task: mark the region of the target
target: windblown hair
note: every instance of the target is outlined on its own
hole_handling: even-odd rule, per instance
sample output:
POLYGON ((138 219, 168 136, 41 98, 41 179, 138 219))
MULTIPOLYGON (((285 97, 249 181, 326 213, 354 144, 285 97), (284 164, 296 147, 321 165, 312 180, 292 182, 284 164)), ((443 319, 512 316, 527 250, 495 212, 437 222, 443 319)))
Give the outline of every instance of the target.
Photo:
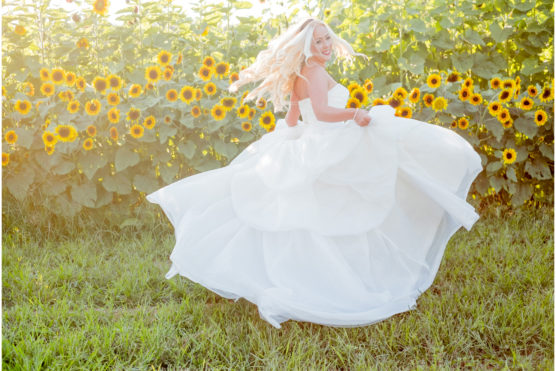
POLYGON ((282 34, 270 41, 268 48, 258 54, 254 63, 239 73, 239 79, 229 86, 229 91, 234 93, 243 85, 264 79, 260 85, 254 89, 245 97, 243 101, 262 98, 266 93, 270 96, 268 100, 273 102, 275 112, 282 111, 287 103, 286 96, 292 92, 296 75, 306 80, 300 73, 303 63, 308 63, 308 59, 313 55, 311 51, 311 43, 313 39, 313 32, 316 25, 320 24, 326 27, 332 40, 332 49, 336 56, 345 57, 349 62, 353 62, 353 55, 359 55, 369 58, 364 54, 355 52, 348 42, 336 35, 325 22, 314 18, 309 18, 291 26, 282 34))

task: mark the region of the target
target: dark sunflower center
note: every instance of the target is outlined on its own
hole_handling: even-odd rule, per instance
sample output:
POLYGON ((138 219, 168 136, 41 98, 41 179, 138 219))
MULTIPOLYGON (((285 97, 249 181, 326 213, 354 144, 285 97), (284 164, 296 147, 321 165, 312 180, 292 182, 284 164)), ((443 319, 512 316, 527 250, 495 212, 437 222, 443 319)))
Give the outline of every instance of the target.
POLYGON ((151 70, 149 74, 150 78, 152 79, 156 79, 158 76, 158 74, 156 70, 151 70))
POLYGON ((224 65, 218 65, 216 69, 217 71, 217 73, 221 74, 225 73, 226 69, 226 66, 224 65))
POLYGON ((271 120, 270 121, 270 116, 269 118, 268 116, 264 118, 263 121, 265 124, 269 124, 271 120))
POLYGON ((161 57, 162 64, 163 63, 167 63, 168 61, 168 56, 165 54, 164 53, 161 57))
POLYGON ((105 90, 106 88, 106 83, 103 81, 97 81, 95 85, 96 89, 99 91, 105 90))
POLYGON ((69 137, 70 132, 69 128, 64 127, 60 129, 58 134, 63 138, 65 138, 69 137))
POLYGON ((114 78, 110 79, 110 86, 113 87, 117 87, 118 85, 118 79, 114 78))
POLYGON ((130 118, 134 120, 138 118, 139 114, 137 111, 132 111, 130 114, 130 118))
POLYGON ((209 72, 209 70, 207 69, 203 69, 202 73, 204 76, 208 76, 209 72))
POLYGON ((60 72, 56 71, 57 72, 54 72, 52 76, 53 80, 58 81, 60 81, 62 78, 62 74, 60 72))

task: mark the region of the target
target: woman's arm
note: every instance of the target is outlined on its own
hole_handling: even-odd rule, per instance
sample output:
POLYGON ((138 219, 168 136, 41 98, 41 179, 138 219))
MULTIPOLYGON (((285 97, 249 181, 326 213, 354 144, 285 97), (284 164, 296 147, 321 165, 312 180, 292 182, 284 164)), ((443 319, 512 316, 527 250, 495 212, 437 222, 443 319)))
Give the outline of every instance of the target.
POLYGON ((328 104, 328 78, 325 70, 321 67, 315 67, 313 68, 307 68, 305 75, 309 81, 307 87, 312 107, 316 117, 319 121, 332 122, 346 121, 354 118, 356 110, 355 108, 340 108, 330 107, 328 104))
POLYGON ((291 100, 290 107, 285 117, 285 120, 287 124, 291 127, 297 125, 297 124, 300 114, 299 106, 297 100, 295 101, 291 100))

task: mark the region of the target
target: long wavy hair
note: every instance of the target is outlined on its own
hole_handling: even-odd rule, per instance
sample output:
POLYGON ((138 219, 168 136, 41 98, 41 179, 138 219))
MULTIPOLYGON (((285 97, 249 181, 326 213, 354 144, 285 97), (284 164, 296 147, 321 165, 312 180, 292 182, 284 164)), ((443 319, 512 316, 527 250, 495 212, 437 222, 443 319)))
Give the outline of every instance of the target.
POLYGON ((319 24, 326 27, 332 40, 332 50, 336 56, 343 57, 352 63, 354 55, 359 55, 368 58, 365 54, 355 52, 348 42, 336 35, 325 22, 311 17, 289 27, 286 31, 269 42, 269 47, 258 54, 254 63, 239 73, 239 79, 229 86, 229 91, 235 93, 243 85, 264 79, 261 84, 250 92, 243 100, 246 101, 254 99, 258 100, 266 94, 270 95, 268 101, 273 101, 274 112, 282 111, 288 102, 286 98, 292 91, 296 75, 308 81, 300 72, 302 67, 312 55, 311 48, 314 28, 319 24))

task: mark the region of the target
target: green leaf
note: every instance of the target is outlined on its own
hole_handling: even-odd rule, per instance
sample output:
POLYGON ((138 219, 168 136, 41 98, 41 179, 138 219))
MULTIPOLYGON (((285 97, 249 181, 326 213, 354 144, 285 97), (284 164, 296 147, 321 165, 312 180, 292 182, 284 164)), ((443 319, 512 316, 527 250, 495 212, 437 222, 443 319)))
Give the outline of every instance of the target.
POLYGON ((410 20, 409 30, 412 30, 418 33, 425 33, 427 29, 426 26, 425 22, 419 18, 415 18, 410 20))
POLYGON ((15 198, 19 200, 23 200, 27 194, 30 186, 33 182, 35 175, 35 173, 30 167, 26 166, 21 169, 21 171, 6 179, 6 183, 7 187, 10 192, 15 198))
POLYGON ((106 165, 107 161, 105 157, 98 154, 93 153, 89 152, 83 156, 80 160, 82 170, 89 180, 91 180, 98 169, 103 167, 106 165))
POLYGON ((27 149, 29 149, 33 143, 34 135, 31 131, 32 130, 27 130, 23 127, 19 127, 14 129, 18 137, 17 141, 17 145, 18 145, 27 149))
POLYGON ((159 171, 162 178, 165 183, 165 184, 169 184, 173 182, 174 181, 177 174, 178 174, 179 169, 178 165, 168 166, 164 164, 160 164, 159 171))
POLYGON ((44 194, 51 196, 55 196, 65 191, 68 186, 69 185, 63 182, 58 179, 51 176, 47 176, 41 183, 41 189, 44 194))
POLYGON ((514 2, 513 6, 517 9, 522 12, 526 12, 532 9, 535 5, 535 1, 520 1, 518 0, 514 2))
POLYGON ((542 143, 539 147, 540 152, 546 157, 550 159, 550 160, 554 160, 554 151, 546 143, 542 143))
POLYGON ((439 48, 448 50, 453 48, 454 44, 449 35, 447 32, 443 32, 435 34, 431 41, 432 45, 433 45, 439 48))
POLYGON ((109 175, 104 178, 101 183, 106 190, 110 192, 114 192, 118 194, 123 195, 130 194, 132 190, 131 183, 130 179, 122 173, 117 173, 113 176, 109 175))
POLYGON ((500 70, 503 66, 498 65, 491 60, 485 55, 477 52, 474 56, 474 66, 473 71, 479 76, 484 78, 488 80, 500 70))
POLYGON ((157 179, 153 177, 149 177, 144 175, 138 174, 134 176, 133 183, 133 184, 138 191, 143 192, 150 193, 158 189, 159 188, 159 184, 157 179))
POLYGON ((509 179, 513 181, 514 182, 518 182, 515 170, 513 167, 508 167, 506 170, 506 175, 508 178, 509 179))
POLYGON ((484 195, 488 190, 489 184, 488 179, 485 174, 485 172, 481 172, 477 178, 474 183, 474 185, 477 191, 482 195, 484 195))
POLYGON ((507 27, 503 29, 500 27, 498 23, 494 22, 489 26, 490 33, 491 31, 491 36, 494 40, 495 42, 499 43, 504 41, 511 35, 513 31, 512 28, 507 27))
POLYGON ((454 67, 457 71, 461 72, 465 72, 470 69, 473 68, 473 60, 472 56, 463 54, 452 54, 451 56, 451 60, 454 67))
POLYGON ((498 171, 502 167, 502 163, 499 161, 496 161, 489 163, 486 168, 487 172, 492 173, 494 173, 498 171))
POLYGON ((73 185, 71 188, 71 195, 73 200, 81 205, 93 208, 95 207, 95 202, 97 198, 97 194, 96 185, 93 183, 85 183, 80 185, 73 185))
POLYGON ((67 174, 73 170, 75 169, 75 164, 72 162, 64 160, 61 160, 57 165, 53 167, 52 171, 56 174, 63 175, 67 174))
POLYGON ((480 35, 475 31, 471 29, 466 29, 464 33, 464 39, 473 44, 484 46, 485 44, 480 35))
POLYGON ((204 157, 206 158, 201 159, 198 164, 195 164, 194 167, 197 171, 203 172, 217 168, 220 168, 221 166, 220 162, 214 159, 204 157))
POLYGON ((533 193, 533 191, 530 183, 517 183, 516 188, 516 192, 512 195, 511 202, 513 205, 518 206, 522 206, 525 201, 529 200, 533 193))
POLYGON ((116 151, 115 160, 115 167, 117 172, 120 172, 128 167, 136 165, 139 162, 140 158, 138 153, 134 152, 126 147, 121 147, 116 151))
POLYGON ((191 141, 188 141, 184 143, 180 143, 178 146, 178 151, 183 154, 186 158, 191 159, 193 158, 196 148, 196 147, 195 143, 191 141))
POLYGON ((537 134, 538 128, 534 120, 535 119, 520 117, 515 120, 513 124, 516 129, 524 134, 530 138, 532 138, 537 134))
POLYGON ((525 171, 529 173, 533 178, 540 180, 544 180, 551 179, 552 175, 548 166, 545 161, 541 159, 536 158, 531 161, 527 161, 525 165, 525 171))
POLYGON ((500 192, 505 182, 504 178, 497 176, 491 176, 489 179, 489 181, 491 185, 495 190, 496 192, 500 192))

